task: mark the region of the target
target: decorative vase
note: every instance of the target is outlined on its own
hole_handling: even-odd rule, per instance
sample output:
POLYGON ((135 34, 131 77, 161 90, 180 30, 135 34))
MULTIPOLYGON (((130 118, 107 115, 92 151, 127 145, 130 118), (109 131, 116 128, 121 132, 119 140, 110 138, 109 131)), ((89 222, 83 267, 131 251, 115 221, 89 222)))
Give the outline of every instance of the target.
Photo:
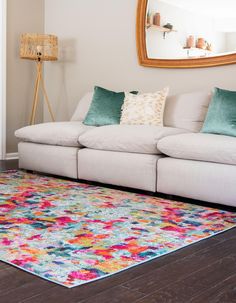
POLYGON ((187 39, 186 47, 188 48, 192 48, 195 47, 195 40, 193 35, 190 35, 187 39))
POLYGON ((157 14, 154 14, 153 20, 153 24, 159 26, 160 26, 161 20, 161 18, 160 13, 155 13, 157 14))
POLYGON ((152 19, 151 21, 152 15, 150 11, 148 11, 147 16, 147 21, 146 19, 147 25, 153 24, 152 23, 152 19))
POLYGON ((150 13, 149 18, 149 24, 152 25, 153 23, 153 19, 154 17, 153 13, 150 13))
POLYGON ((207 43, 206 50, 210 51, 211 53, 213 49, 213 48, 211 43, 207 43))
POLYGON ((197 48, 204 49, 206 48, 205 39, 203 38, 198 38, 196 46, 197 48))

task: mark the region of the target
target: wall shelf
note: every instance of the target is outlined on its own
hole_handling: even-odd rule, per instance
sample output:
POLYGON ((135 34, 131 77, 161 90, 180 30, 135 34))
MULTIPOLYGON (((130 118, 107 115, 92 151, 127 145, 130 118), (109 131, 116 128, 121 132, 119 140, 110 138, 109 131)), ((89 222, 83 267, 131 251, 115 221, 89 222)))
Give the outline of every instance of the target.
POLYGON ((191 50, 195 50, 206 51, 211 52, 209 50, 201 48, 195 47, 183 47, 183 49, 191 50))
POLYGON ((147 29, 151 28, 155 28, 155 30, 162 32, 167 32, 165 33, 173 32, 177 32, 177 30, 165 28, 166 27, 156 25, 154 24, 146 24, 146 27, 147 29))
POLYGON ((187 52, 187 56, 190 58, 194 58, 205 57, 209 56, 212 52, 206 49, 199 48, 195 47, 183 47, 187 52))

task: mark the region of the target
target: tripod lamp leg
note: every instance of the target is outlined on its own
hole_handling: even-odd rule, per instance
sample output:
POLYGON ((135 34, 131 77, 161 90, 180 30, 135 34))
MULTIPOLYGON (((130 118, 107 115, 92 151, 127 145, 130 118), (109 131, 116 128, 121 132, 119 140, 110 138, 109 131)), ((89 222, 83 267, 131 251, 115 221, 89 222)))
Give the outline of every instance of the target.
POLYGON ((44 94, 47 105, 52 121, 55 122, 55 120, 52 110, 48 97, 46 91, 43 78, 42 75, 40 78, 43 92, 44 94))
POLYGON ((35 83, 34 94, 33 104, 32 109, 30 121, 30 125, 32 125, 34 121, 34 118, 36 110, 36 106, 38 97, 38 93, 40 81, 40 76, 39 65, 37 62, 37 74, 35 83))
POLYGON ((38 64, 38 75, 39 73, 38 80, 38 85, 36 93, 37 98, 36 96, 34 111, 33 115, 33 119, 32 123, 35 124, 35 120, 37 108, 39 100, 39 95, 38 97, 39 92, 39 88, 42 75, 41 70, 42 72, 42 63, 40 62, 36 63, 38 64))

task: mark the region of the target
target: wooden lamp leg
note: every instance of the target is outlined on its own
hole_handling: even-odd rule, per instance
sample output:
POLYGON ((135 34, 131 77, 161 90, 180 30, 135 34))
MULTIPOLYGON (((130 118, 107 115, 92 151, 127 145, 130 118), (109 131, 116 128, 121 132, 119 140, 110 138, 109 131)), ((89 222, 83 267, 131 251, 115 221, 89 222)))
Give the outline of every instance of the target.
POLYGON ((41 82, 42 89, 47 105, 52 121, 55 122, 55 120, 50 103, 47 95, 46 91, 42 74, 42 61, 38 61, 37 64, 37 74, 35 83, 34 96, 32 111, 31 115, 30 122, 31 125, 35 123, 36 109, 37 111, 39 89, 40 84, 41 82))
POLYGON ((31 113, 30 124, 31 126, 34 122, 34 121, 36 110, 38 99, 38 95, 40 80, 40 66, 38 61, 37 66, 37 74, 35 84, 34 95, 32 111, 31 113))
POLYGON ((39 90, 40 82, 42 74, 41 72, 42 70, 42 63, 40 60, 37 64, 38 76, 38 84, 36 92, 36 96, 34 110, 32 120, 32 124, 35 124, 35 120, 36 114, 39 98, 38 99, 39 90))
POLYGON ((40 77, 42 89, 44 94, 47 105, 52 121, 55 122, 55 120, 52 110, 48 97, 46 91, 44 83, 44 80, 41 74, 41 77, 40 77))

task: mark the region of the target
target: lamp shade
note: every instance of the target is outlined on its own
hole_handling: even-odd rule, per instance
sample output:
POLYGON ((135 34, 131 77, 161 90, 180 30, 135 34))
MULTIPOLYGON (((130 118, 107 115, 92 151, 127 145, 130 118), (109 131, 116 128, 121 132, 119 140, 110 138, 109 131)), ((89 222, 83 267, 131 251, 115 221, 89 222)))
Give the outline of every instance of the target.
POLYGON ((58 58, 58 40, 57 36, 53 35, 43 34, 31 34, 27 33, 21 35, 20 48, 20 56, 22 59, 39 60, 39 59, 43 61, 56 61, 58 58))

